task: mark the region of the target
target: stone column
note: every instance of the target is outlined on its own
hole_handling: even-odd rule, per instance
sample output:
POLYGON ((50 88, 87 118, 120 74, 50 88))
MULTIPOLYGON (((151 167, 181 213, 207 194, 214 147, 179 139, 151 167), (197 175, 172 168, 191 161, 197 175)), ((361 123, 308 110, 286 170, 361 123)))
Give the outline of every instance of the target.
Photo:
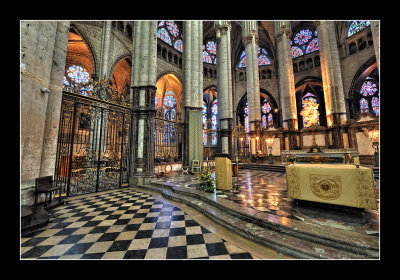
POLYGON ((49 86, 50 92, 48 95, 46 115, 42 149, 40 170, 39 177, 54 175, 55 166, 57 154, 57 145, 59 126, 63 89, 63 78, 65 74, 66 56, 68 44, 69 31, 70 21, 58 21, 55 37, 55 46, 54 46, 52 63, 50 75, 50 82, 49 86))
POLYGON ((232 99, 232 85, 231 62, 231 55, 230 36, 231 26, 229 21, 215 21, 214 26, 216 31, 217 45, 217 80, 218 102, 218 111, 219 125, 221 137, 221 152, 229 155, 232 159, 232 124, 233 120, 232 99))
POLYGON ((314 22, 317 29, 319 41, 319 50, 321 62, 321 71, 323 83, 325 102, 327 121, 328 127, 332 127, 334 125, 338 125, 345 124, 347 120, 343 86, 339 53, 336 38, 334 21, 317 21, 314 22))
POLYGON ((103 27, 102 42, 101 58, 99 76, 99 80, 103 79, 104 76, 108 76, 108 71, 110 47, 111 31, 111 21, 104 21, 103 27))
POLYGON ((245 47, 246 56, 246 60, 247 66, 246 65, 247 87, 247 97, 249 112, 249 120, 251 140, 252 154, 257 152, 255 148, 256 144, 256 137, 260 137, 261 123, 260 92, 259 79, 258 54, 257 55, 258 38, 258 26, 256 21, 242 21, 242 40, 245 47))
POLYGON ((32 194, 34 189, 35 179, 40 176, 40 170, 43 144, 45 132, 46 115, 48 99, 50 93, 45 89, 50 89, 51 74, 55 44, 55 39, 58 25, 56 21, 21 21, 20 25, 21 43, 20 77, 21 81, 21 91, 20 134, 20 161, 21 205, 33 204, 32 194))
POLYGON ((154 159, 155 155, 154 146, 154 132, 155 112, 154 103, 156 88, 156 45, 157 39, 156 35, 157 29, 157 21, 136 21, 134 25, 133 48, 133 65, 132 69, 133 75, 132 84, 131 107, 133 112, 130 135, 129 174, 129 184, 133 185, 149 183, 155 177, 154 166, 154 159))
POLYGON ((333 148, 343 148, 342 130, 341 126, 346 124, 347 118, 341 70, 340 60, 335 31, 335 25, 334 21, 316 21, 314 23, 317 28, 319 43, 319 50, 321 62, 321 72, 322 76, 325 102, 327 122, 328 128, 333 128, 332 132, 333 148))
POLYGON ((378 67, 378 72, 380 69, 380 28, 379 21, 370 21, 371 31, 374 44, 374 47, 376 59, 378 67))
POLYGON ((290 39, 291 35, 291 25, 289 21, 274 21, 274 30, 276 43, 278 67, 280 98, 282 117, 282 124, 284 131, 289 131, 289 133, 285 133, 289 140, 289 149, 297 149, 297 133, 292 133, 298 130, 298 125, 296 101, 294 79, 292 58, 291 55, 290 39))
POLYGON ((199 160, 201 164, 203 160, 203 143, 202 139, 203 133, 202 118, 203 92, 202 88, 203 84, 203 72, 202 49, 203 30, 202 21, 185 21, 183 28, 184 43, 183 46, 183 67, 184 71, 183 84, 183 102, 184 138, 184 165, 191 166, 193 160, 199 160))

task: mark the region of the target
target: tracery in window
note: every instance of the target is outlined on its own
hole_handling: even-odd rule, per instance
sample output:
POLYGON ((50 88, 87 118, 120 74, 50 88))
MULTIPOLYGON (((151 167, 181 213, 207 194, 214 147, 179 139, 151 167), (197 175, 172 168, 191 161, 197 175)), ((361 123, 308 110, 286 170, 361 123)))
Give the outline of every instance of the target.
POLYGON ((81 94, 86 96, 91 92, 93 91, 93 87, 91 83, 90 82, 90 76, 87 70, 82 67, 78 65, 72 65, 67 68, 67 69, 65 74, 63 83, 64 85, 64 90, 68 91, 75 92, 79 91, 81 94))
POLYGON ((176 49, 181 52, 183 52, 183 45, 182 36, 181 32, 180 32, 177 24, 173 21, 160 21, 158 25, 157 37, 172 46, 176 49))
POLYGON ((348 30, 347 35, 349 37, 362 30, 363 30, 369 26, 370 26, 370 21, 352 21, 348 30))
POLYGON ((291 52, 292 58, 303 56, 304 54, 308 54, 319 50, 319 46, 318 37, 317 31, 306 28, 301 30, 295 34, 290 42, 291 46, 291 52))
POLYGON ((213 41, 209 41, 204 45, 202 46, 203 54, 203 62, 212 64, 216 64, 216 43, 213 41))
MULTIPOLYGON (((268 53, 264 48, 259 48, 261 47, 257 46, 258 61, 258 65, 261 66, 267 65, 271 65, 271 61, 270 61, 268 53)), ((245 68, 247 66, 247 62, 246 53, 244 49, 241 54, 239 60, 240 58, 239 66, 237 67, 241 68, 245 68)))
MULTIPOLYGON (((302 107, 303 109, 305 105, 304 101, 307 100, 313 100, 315 104, 319 104, 317 99, 315 95, 313 93, 307 92, 309 93, 304 94, 302 98, 302 107)), ((320 118, 319 120, 320 113, 320 109, 317 109, 319 114, 317 117, 318 121, 317 124, 320 125, 320 118)), ((303 121, 303 127, 307 127, 305 125, 304 118, 303 121)))
POLYGON ((380 115, 379 98, 379 93, 377 81, 376 82, 374 78, 367 76, 361 87, 360 92, 361 97, 359 102, 360 110, 362 113, 367 112, 371 112, 373 115, 378 116, 380 115))

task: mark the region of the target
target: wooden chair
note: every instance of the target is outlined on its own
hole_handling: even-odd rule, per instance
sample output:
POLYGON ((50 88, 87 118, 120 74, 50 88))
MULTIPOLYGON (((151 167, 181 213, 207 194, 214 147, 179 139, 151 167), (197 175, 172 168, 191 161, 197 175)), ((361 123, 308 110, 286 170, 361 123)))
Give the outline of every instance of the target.
POLYGON ((201 168, 199 160, 192 160, 192 165, 191 170, 193 173, 197 171, 198 172, 202 171, 201 170, 201 168))
POLYGON ((61 202, 61 186, 55 186, 53 179, 53 176, 47 176, 43 177, 37 178, 35 180, 35 206, 36 208, 38 195, 41 193, 45 193, 45 199, 44 203, 47 207, 50 202, 51 204, 52 196, 53 192, 58 191, 59 191, 59 199, 61 202), (49 193, 49 200, 47 203, 47 197, 49 193))

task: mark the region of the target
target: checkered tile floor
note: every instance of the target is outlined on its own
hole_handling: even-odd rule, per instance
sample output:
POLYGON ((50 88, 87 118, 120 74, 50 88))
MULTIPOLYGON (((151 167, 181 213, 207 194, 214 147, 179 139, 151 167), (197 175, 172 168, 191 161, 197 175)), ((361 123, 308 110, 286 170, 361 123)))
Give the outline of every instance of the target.
POLYGON ((184 212, 173 205, 156 200, 150 195, 129 188, 95 195, 87 196, 68 201, 68 204, 54 209, 49 223, 46 227, 35 233, 21 239, 21 259, 251 259, 256 257, 212 233, 192 219, 184 212))

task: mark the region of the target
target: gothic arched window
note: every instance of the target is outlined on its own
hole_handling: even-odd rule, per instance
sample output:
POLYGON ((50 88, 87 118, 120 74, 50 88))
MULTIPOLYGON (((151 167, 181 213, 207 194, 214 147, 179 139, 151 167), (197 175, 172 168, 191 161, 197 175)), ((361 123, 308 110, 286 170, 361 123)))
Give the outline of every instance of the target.
MULTIPOLYGON (((270 61, 268 53, 264 48, 259 48, 261 47, 257 46, 258 61, 258 65, 261 66, 267 65, 271 65, 271 61, 270 61)), ((246 54, 245 50, 241 53, 240 57, 239 68, 245 68, 247 65, 247 61, 246 54)))
POLYGON ((209 140, 208 135, 211 135, 211 145, 216 147, 217 143, 218 117, 218 101, 214 86, 210 88, 203 93, 203 109, 202 113, 203 113, 202 119, 203 127, 203 145, 206 146, 209 140), (209 133, 208 134, 206 129, 208 129, 209 133), (211 134, 210 131, 211 129, 211 134))
POLYGON ((370 21, 352 21, 350 25, 347 33, 347 37, 349 37, 362 30, 370 26, 370 21))
POLYGON ((264 98, 264 102, 261 105, 262 128, 266 128, 273 124, 272 108, 269 102, 265 99, 264 98))
MULTIPOLYGON (((307 92, 307 93, 303 95, 302 100, 302 107, 303 109, 305 105, 304 101, 307 100, 313 100, 315 104, 319 104, 317 99, 315 95, 312 93, 311 92, 307 92)), ((317 115, 318 123, 316 124, 320 125, 319 115, 318 117, 317 115)), ((305 127, 305 124, 303 119, 303 127, 305 127)), ((318 108, 318 112, 320 113, 320 111, 318 108)))
POLYGON ((374 116, 379 116, 380 112, 379 101, 379 94, 378 85, 376 81, 371 77, 366 77, 366 78, 361 87, 360 94, 360 99, 359 104, 361 113, 371 112, 374 116))
POLYGON ((203 54, 203 62, 211 64, 216 64, 216 43, 213 41, 209 41, 204 45, 202 46, 203 54))
POLYGON ((157 37, 176 49, 181 52, 183 52, 183 47, 182 34, 181 34, 177 25, 174 21, 160 21, 158 25, 157 37))
MULTIPOLYGON (((168 121, 175 122, 176 120, 177 115, 176 108, 176 102, 175 95, 172 91, 168 91, 164 96, 163 105, 164 103, 163 110, 163 118, 168 121)), ((166 143, 174 143, 176 140, 176 132, 175 125, 171 123, 165 122, 164 121, 163 142, 166 143)))
POLYGON ((90 82, 90 76, 87 70, 80 66, 76 65, 72 65, 67 68, 64 78, 64 90, 68 91, 77 92, 87 96, 89 92, 93 91, 93 87, 91 83, 90 82))
POLYGON ((301 30, 295 34, 290 42, 291 46, 291 52, 292 58, 303 56, 304 54, 308 54, 316 51, 319 50, 319 45, 317 32, 315 29, 314 31, 307 28, 301 30))

